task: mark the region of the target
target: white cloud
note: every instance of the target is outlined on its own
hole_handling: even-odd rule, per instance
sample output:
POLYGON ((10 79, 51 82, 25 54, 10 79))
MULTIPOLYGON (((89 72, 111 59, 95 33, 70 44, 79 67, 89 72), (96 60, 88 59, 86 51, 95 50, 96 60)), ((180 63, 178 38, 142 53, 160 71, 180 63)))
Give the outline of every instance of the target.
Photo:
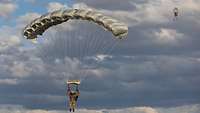
POLYGON ((11 35, 10 37, 1 42, 0 43, 0 51, 3 50, 7 49, 8 48, 19 44, 20 42, 20 41, 19 37, 15 36, 16 35, 11 35))
POLYGON ((47 7, 48 12, 52 12, 53 11, 62 9, 67 7, 67 5, 59 3, 60 2, 50 2, 47 7))
POLYGON ((91 10, 94 9, 90 7, 84 3, 77 3, 73 5, 73 8, 80 9, 87 9, 91 10))
POLYGON ((12 47, 18 45, 20 42, 20 38, 17 34, 17 33, 16 29, 15 31, 13 27, 3 26, 1 27, 0 28, 0 35, 1 33, 0 40, 1 38, 0 47, 0 51, 5 50, 10 47, 12 47))
MULTIPOLYGON (((37 13, 27 13, 27 14, 20 16, 16 19, 17 23, 16 26, 9 26, 3 25, 5 26, 0 26, 0 35, 1 33, 0 38, 1 39, 0 46, 0 51, 4 51, 12 47, 16 47, 20 45, 22 42, 23 38, 22 33, 23 29, 26 25, 27 24, 29 23, 37 17, 38 17, 41 15, 37 13)), ((17 48, 20 49, 20 48, 21 47, 17 48)))
POLYGON ((0 84, 2 85, 6 85, 4 84, 9 85, 16 85, 17 83, 17 79, 0 79, 0 84))
POLYGON ((186 105, 174 107, 164 108, 159 108, 157 109, 159 113, 199 113, 200 109, 200 105, 199 104, 195 104, 193 105, 186 105))
POLYGON ((156 109, 149 107, 138 107, 140 108, 136 108, 136 111, 143 113, 158 113, 156 109))
POLYGON ((194 11, 198 11, 199 13, 200 9, 200 6, 199 8, 200 1, 198 0, 187 0, 185 1, 179 1, 178 6, 179 4, 182 10, 183 8, 183 11, 188 11, 186 12, 194 11), (183 4, 183 2, 184 2, 184 3, 183 4))
POLYGON ((10 66, 10 70, 13 76, 18 77, 22 77, 30 75, 31 69, 28 68, 28 66, 27 68, 23 62, 19 62, 15 61, 12 66, 11 68, 10 66))
MULTIPOLYGON (((188 105, 175 107, 163 108, 144 107, 134 107, 118 109, 109 109, 95 110, 83 109, 79 109, 75 112, 78 113, 198 113, 200 109, 200 105, 196 104, 197 105, 188 105)), ((69 112, 65 110, 44 110, 40 109, 36 110, 27 109, 22 106, 5 105, 1 105, 0 108, 0 113, 67 113, 69 112)))
POLYGON ((25 25, 26 25, 32 21, 36 18, 40 17, 41 15, 37 13, 31 12, 33 13, 27 13, 24 15, 18 17, 17 20, 18 25, 16 26, 21 27, 25 27, 25 25))
POLYGON ((16 4, 9 2, 0 2, 0 17, 7 17, 16 10, 17 6, 16 4))
POLYGON ((154 36, 155 36, 157 42, 163 44, 165 44, 174 43, 172 44, 176 43, 176 45, 179 41, 180 40, 184 38, 184 34, 180 33, 178 33, 175 29, 171 29, 161 28, 160 31, 158 31, 154 32, 154 36))
POLYGON ((131 108, 120 109, 112 110, 104 110, 107 111, 109 113, 158 113, 156 109, 151 107, 133 107, 131 108))

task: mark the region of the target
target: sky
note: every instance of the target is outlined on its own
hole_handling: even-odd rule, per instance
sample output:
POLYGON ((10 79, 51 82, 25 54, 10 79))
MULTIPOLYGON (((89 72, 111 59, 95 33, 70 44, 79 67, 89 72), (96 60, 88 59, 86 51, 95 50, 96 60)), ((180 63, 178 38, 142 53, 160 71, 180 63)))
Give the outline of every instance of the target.
POLYGON ((78 113, 178 113, 198 113, 200 110, 200 47, 199 31, 200 27, 200 0, 98 0, 4 0, 0 0, 0 82, 0 113, 65 113, 67 109, 66 104, 67 100, 65 79, 81 79, 80 89, 81 93, 78 104, 78 113), (83 21, 70 21, 54 27, 46 31, 38 43, 32 43, 24 38, 22 34, 24 27, 34 19, 44 14, 60 9, 67 9, 70 8, 75 8, 95 10, 112 17, 125 23, 129 28, 128 36, 123 40, 115 40, 111 33, 103 29, 94 23, 83 21), (173 19, 173 7, 179 7, 179 17, 175 22, 173 19), (84 56, 84 60, 80 58, 84 56))

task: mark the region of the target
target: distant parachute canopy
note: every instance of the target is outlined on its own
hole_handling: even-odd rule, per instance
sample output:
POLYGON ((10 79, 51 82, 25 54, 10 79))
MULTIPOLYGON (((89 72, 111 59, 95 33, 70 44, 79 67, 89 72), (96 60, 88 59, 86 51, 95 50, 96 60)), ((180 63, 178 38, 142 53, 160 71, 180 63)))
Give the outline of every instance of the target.
POLYGON ((125 37, 128 33, 128 28, 125 24, 118 21, 110 17, 104 15, 98 12, 93 11, 89 10, 81 9, 68 9, 64 10, 58 10, 51 13, 46 14, 34 20, 28 25, 25 28, 23 34, 28 39, 36 39, 38 35, 42 35, 49 27, 60 24, 69 20, 70 19, 78 19, 92 21, 95 23, 99 24, 97 25, 102 25, 106 30, 111 31, 113 35, 117 38, 121 39, 125 37))

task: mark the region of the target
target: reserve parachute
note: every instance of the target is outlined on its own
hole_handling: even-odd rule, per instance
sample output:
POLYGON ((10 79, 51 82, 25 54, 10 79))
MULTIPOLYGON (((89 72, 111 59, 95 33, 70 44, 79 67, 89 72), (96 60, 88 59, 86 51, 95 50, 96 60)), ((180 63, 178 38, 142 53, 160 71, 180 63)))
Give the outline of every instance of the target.
POLYGON ((46 30, 52 26, 60 24, 67 21, 71 19, 79 19, 84 20, 91 21, 99 25, 103 26, 106 30, 111 31, 113 35, 117 38, 121 39, 125 37, 128 33, 128 28, 125 24, 118 21, 118 20, 111 18, 113 17, 106 16, 103 14, 92 10, 82 9, 66 9, 64 10, 59 10, 43 15, 40 17, 31 22, 30 24, 25 27, 23 34, 28 39, 36 39, 38 35, 42 35, 46 30))

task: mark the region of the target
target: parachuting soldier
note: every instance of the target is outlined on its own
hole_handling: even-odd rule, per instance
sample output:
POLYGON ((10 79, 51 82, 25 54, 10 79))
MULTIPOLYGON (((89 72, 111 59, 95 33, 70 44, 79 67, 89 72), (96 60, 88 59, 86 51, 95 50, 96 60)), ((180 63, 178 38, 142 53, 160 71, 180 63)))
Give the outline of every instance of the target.
POLYGON ((177 7, 176 6, 173 10, 174 16, 174 20, 177 20, 179 15, 179 12, 177 7))
POLYGON ((73 111, 74 112, 77 105, 77 101, 80 94, 78 87, 78 86, 80 83, 80 81, 68 81, 67 84, 67 89, 68 87, 67 94, 68 98, 69 96, 69 104, 68 102, 69 106, 69 110, 70 112, 73 111), (70 85, 75 85, 76 87, 76 91, 72 91, 70 85))
MULTIPOLYGON (((41 16, 41 17, 34 19, 31 23, 26 26, 23 32, 23 36, 24 35, 26 39, 34 40, 38 38, 39 38, 38 35, 42 35, 46 30, 52 26, 58 25, 71 19, 75 19, 91 21, 97 24, 102 26, 104 28, 109 31, 113 34, 114 38, 119 39, 125 39, 128 33, 128 26, 121 22, 111 17, 105 16, 105 15, 98 12, 92 10, 82 9, 67 9, 65 10, 58 10, 41 16)), ((80 94, 77 86, 77 89, 74 94, 70 87, 67 93, 67 94, 69 97, 69 101, 70 109, 74 111, 75 109, 78 97, 80 94)), ((75 81, 75 86, 76 84, 78 85, 80 84, 80 80, 78 84, 78 82, 76 83, 75 81)), ((74 84, 74 82, 71 83, 74 84)))

